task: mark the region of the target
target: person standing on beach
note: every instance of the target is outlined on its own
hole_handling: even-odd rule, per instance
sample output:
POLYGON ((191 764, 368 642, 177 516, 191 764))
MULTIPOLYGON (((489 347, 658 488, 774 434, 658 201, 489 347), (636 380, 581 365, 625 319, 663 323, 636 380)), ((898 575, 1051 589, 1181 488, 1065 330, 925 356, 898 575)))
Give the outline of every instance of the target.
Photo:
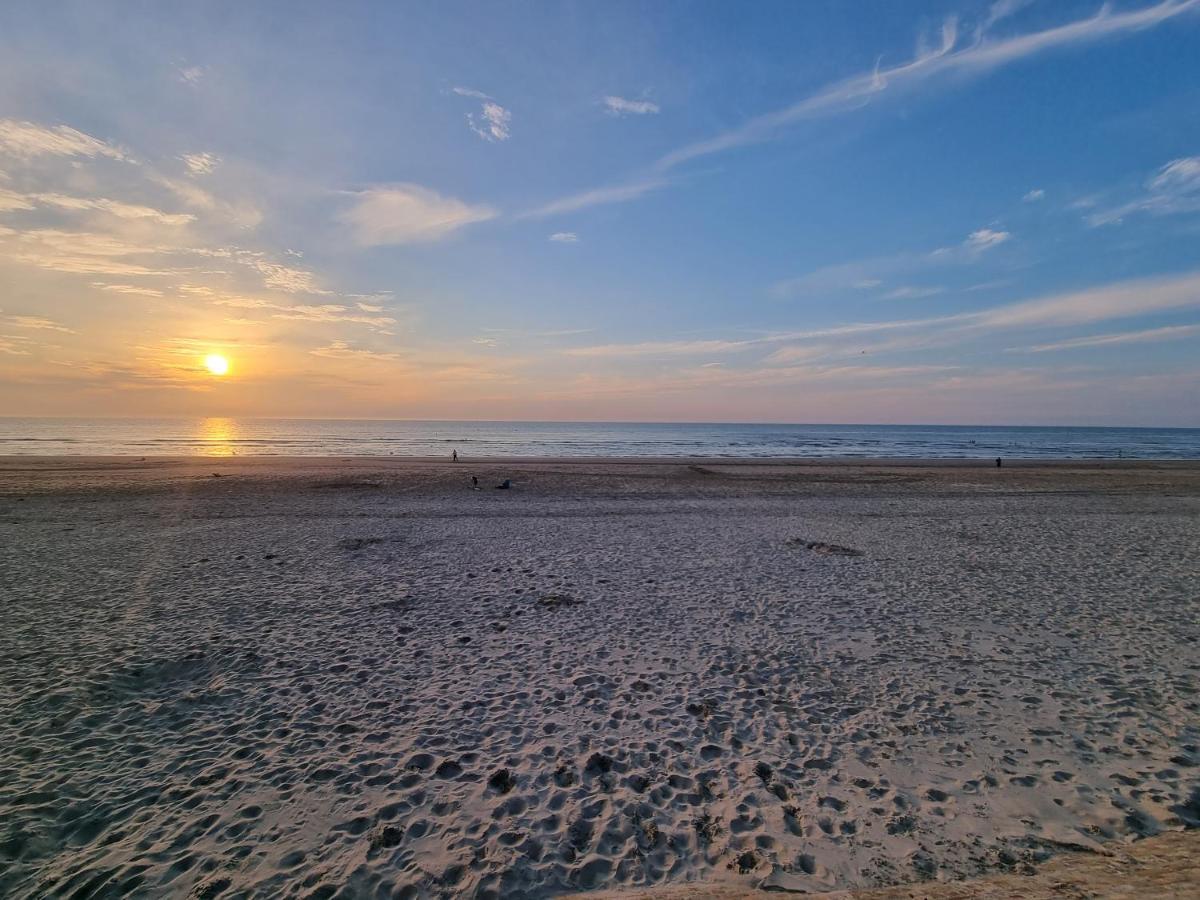
POLYGON ((452 453, 452 459, 453 463, 458 461, 458 457, 457 450, 453 448, 452 453))

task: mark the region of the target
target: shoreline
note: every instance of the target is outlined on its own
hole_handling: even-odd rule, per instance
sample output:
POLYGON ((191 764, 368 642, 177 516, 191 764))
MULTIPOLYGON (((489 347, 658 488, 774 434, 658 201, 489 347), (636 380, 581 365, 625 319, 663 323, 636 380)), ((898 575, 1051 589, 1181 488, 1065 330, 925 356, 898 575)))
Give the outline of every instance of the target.
MULTIPOLYGON (((169 464, 236 464, 250 466, 315 466, 337 462, 388 467, 412 464, 457 466, 482 465, 639 465, 655 466, 692 465, 869 468, 887 467, 930 468, 994 468, 995 457, 759 457, 705 456, 460 456, 457 463, 444 456, 324 455, 148 455, 140 457, 131 454, 85 455, 56 454, 52 455, 0 454, 0 471, 12 469, 23 463, 45 466, 71 463, 85 465, 125 465, 130 468, 169 464)), ((1200 468, 1200 458, 1172 459, 1097 457, 1002 457, 1004 467, 1037 468, 1200 468)))

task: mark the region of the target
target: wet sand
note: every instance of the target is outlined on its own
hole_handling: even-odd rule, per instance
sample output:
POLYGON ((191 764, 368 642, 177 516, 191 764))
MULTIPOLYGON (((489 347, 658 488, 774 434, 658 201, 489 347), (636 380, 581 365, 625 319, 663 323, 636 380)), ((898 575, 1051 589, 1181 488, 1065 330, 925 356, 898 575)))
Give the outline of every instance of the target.
MULTIPOLYGON (((508 461, 56 458, 0 457, 0 895, 547 896, 601 889, 832 891, 1007 875, 1028 886, 1073 860, 1110 864, 1161 845, 1180 857, 1200 818, 1200 463, 881 463, 678 461, 508 461)), ((1107 886, 1147 875, 1131 864, 1107 886)))

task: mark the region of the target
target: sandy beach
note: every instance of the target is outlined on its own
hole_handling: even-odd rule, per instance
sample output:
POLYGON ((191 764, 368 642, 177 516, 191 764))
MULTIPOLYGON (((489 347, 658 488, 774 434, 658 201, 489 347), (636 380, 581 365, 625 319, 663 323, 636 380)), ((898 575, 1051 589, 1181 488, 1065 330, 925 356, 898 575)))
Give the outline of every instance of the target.
MULTIPOLYGON (((1200 717, 1200 463, 927 463, 533 460, 2 458, 0 469, 0 896, 545 897, 600 890, 668 890, 656 896, 731 896, 766 890, 817 893, 1000 877, 1034 882, 1061 865, 1103 866, 1157 846, 1172 873, 1142 896, 1188 896, 1180 868, 1199 855, 1200 717)), ((1094 896, 1114 896, 1142 871, 1132 863, 1094 896)))

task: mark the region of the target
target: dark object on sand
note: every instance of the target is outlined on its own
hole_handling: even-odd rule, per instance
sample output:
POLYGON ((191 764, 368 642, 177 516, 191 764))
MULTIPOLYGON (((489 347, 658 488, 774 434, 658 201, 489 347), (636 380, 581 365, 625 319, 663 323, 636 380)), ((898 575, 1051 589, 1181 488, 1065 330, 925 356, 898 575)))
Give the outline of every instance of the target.
POLYGON ((810 541, 800 538, 794 538, 787 541, 788 545, 801 547, 822 555, 829 555, 855 557, 864 555, 862 551, 856 549, 819 541, 810 541))
POLYGON ((537 604, 543 608, 554 609, 576 605, 582 602, 566 594, 548 594, 537 599, 537 604))
POLYGON ((474 489, 478 489, 478 479, 475 475, 471 477, 472 486, 474 489))
POLYGON ((503 490, 511 489, 511 479, 505 479, 502 483, 496 486, 496 489, 505 489, 503 490))
POLYGON ((458 457, 457 450, 455 449, 453 450, 452 451, 452 459, 453 463, 458 461, 458 457))
POLYGON ((995 465, 998 469, 1002 467, 1002 461, 1000 457, 995 458, 995 465))

